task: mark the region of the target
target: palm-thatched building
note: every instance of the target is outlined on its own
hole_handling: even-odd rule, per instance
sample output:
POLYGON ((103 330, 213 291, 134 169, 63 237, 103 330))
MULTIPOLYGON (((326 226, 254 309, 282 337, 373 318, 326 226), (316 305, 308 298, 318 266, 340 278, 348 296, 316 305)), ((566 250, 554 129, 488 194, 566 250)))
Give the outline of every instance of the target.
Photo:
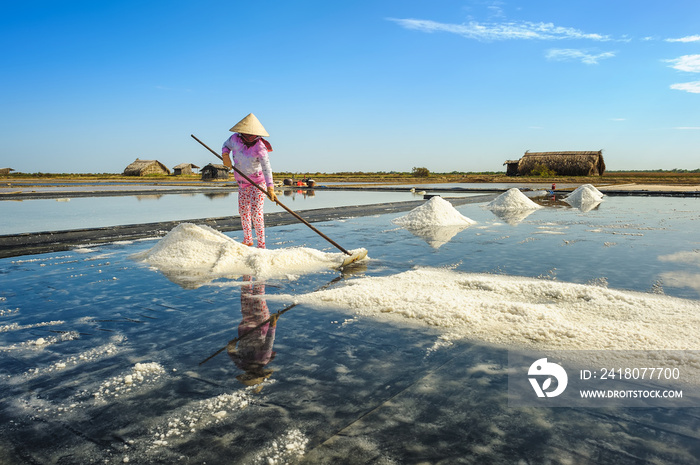
POLYGON ((9 175, 11 173, 9 172, 15 171, 14 169, 10 168, 0 168, 0 175, 5 176, 9 175))
POLYGON ((511 176, 518 175, 525 176, 540 169, 545 169, 556 172, 557 175, 568 176, 588 176, 603 175, 605 170, 605 165, 602 154, 602 150, 597 151, 572 151, 550 152, 531 152, 527 151, 520 160, 509 160, 504 163, 507 167, 506 174, 511 176))
POLYGON ((520 160, 519 159, 515 160, 506 160, 503 165, 506 165, 506 175, 509 176, 517 176, 518 174, 518 165, 520 160))
POLYGON ((141 160, 137 158, 136 160, 125 168, 123 175, 128 176, 144 176, 154 174, 161 174, 170 175, 170 170, 162 163, 156 160, 141 160))
POLYGON ((190 175, 194 174, 193 169, 199 169, 199 167, 191 163, 181 163, 173 168, 173 175, 177 176, 178 175, 190 175))
POLYGON ((201 168, 201 179, 204 180, 227 180, 229 177, 229 168, 222 164, 211 164, 211 163, 201 168))

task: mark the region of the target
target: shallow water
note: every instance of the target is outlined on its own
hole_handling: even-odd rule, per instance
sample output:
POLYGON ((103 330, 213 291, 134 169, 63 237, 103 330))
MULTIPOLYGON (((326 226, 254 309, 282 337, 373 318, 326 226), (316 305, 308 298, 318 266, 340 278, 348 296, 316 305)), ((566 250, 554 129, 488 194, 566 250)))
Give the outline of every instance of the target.
MULTIPOLYGON (((128 195, 110 197, 84 197, 14 201, 0 201, 0 217, 4 218, 0 225, 0 235, 88 228, 108 227, 118 225, 184 220, 213 217, 238 216, 237 191, 228 193, 206 194, 199 193, 179 194, 128 195)), ((280 201, 293 210, 298 211, 339 206, 364 205, 387 202, 409 201, 423 198, 409 192, 359 192, 315 191, 284 189, 279 195, 280 201)), ((281 207, 266 201, 265 212, 283 212, 281 207)))
MULTIPOLYGON (((0 463, 19 463, 201 463, 395 463, 435 462, 451 463, 698 463, 700 409, 617 409, 511 408, 507 401, 507 345, 486 344, 477 340, 445 341, 441 330, 408 320, 372 318, 342 311, 297 305, 279 318, 276 328, 257 335, 260 344, 273 342, 272 351, 257 352, 256 362, 266 362, 266 383, 247 388, 240 357, 229 357, 226 350, 202 365, 198 365, 238 335, 240 324, 283 309, 292 302, 267 301, 265 310, 258 299, 264 295, 309 293, 342 275, 331 270, 267 281, 264 286, 249 286, 249 281, 219 279, 211 285, 187 290, 129 256, 154 246, 154 240, 0 260, 0 380, 4 401, 0 411, 0 463)), ((697 260, 700 202, 696 199, 608 197, 595 209, 586 212, 558 204, 531 212, 527 217, 500 217, 476 204, 461 206, 457 211, 478 222, 438 244, 424 231, 411 232, 390 222, 401 214, 349 219, 316 225, 345 248, 367 247, 371 260, 344 274, 344 279, 392 275, 418 267, 445 267, 464 272, 483 272, 591 284, 700 300, 700 264, 697 260)), ((304 246, 330 252, 336 251, 302 224, 267 229, 269 248, 304 246)), ((241 232, 227 234, 240 241, 241 232)))

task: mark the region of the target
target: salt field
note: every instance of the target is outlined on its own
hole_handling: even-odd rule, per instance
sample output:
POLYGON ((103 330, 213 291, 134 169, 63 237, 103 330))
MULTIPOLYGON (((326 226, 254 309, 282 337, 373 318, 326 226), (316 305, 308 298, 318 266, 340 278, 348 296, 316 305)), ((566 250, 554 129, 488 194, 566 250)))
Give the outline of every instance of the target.
MULTIPOLYGON (((0 235, 114 226, 116 225, 188 220, 209 217, 220 217, 237 215, 237 192, 191 193, 169 194, 164 187, 163 191, 140 195, 129 195, 127 190, 124 195, 105 197, 70 197, 67 191, 65 197, 53 199, 36 199, 17 201, 0 201, 0 217, 4 218, 0 225, 0 235)), ((407 189, 403 192, 346 192, 299 189, 284 189, 279 192, 280 200, 291 209, 301 211, 310 209, 414 200, 423 198, 407 189)), ((266 212, 282 212, 283 208, 268 202, 266 206, 266 212)))
MULTIPOLYGON (((398 464, 403 463, 700 464, 700 402, 684 408, 646 407, 642 408, 516 407, 509 404, 509 356, 526 351, 618 351, 673 351, 677 367, 683 370, 687 401, 700 393, 700 235, 700 201, 696 198, 601 196, 590 188, 567 197, 538 193, 507 192, 492 201, 455 206, 436 196, 410 211, 317 223, 317 227, 348 249, 368 249, 368 258, 342 270, 337 266, 344 255, 302 224, 267 228, 268 251, 242 247, 242 232, 222 233, 197 224, 181 224, 164 237, 75 248, 69 251, 0 259, 0 388, 0 463, 36 464, 73 463, 237 463, 244 464, 319 463, 398 464)), ((366 193, 386 202, 385 194, 352 192, 353 202, 366 193)), ((320 193, 339 203, 343 192, 320 193)), ((408 193, 396 193, 403 200, 416 200, 408 193)))

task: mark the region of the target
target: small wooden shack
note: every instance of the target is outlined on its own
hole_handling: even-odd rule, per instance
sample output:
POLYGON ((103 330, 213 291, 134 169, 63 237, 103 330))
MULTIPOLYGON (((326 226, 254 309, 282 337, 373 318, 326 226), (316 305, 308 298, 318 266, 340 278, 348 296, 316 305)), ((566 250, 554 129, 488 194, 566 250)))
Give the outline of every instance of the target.
POLYGON ((141 160, 137 158, 136 160, 125 168, 123 175, 128 176, 144 176, 154 174, 161 174, 170 175, 170 170, 162 163, 156 160, 141 160))
POLYGON ((222 164, 211 164, 211 163, 201 168, 201 180, 227 180, 229 177, 229 168, 222 164))
POLYGON ((543 167, 555 172, 557 175, 568 176, 599 176, 604 174, 605 168, 605 164, 603 159, 602 150, 597 151, 572 151, 550 152, 531 152, 527 151, 520 160, 509 160, 504 163, 507 167, 506 174, 511 176, 515 175, 528 176, 535 168, 543 167))
POLYGON ((199 169, 199 167, 191 163, 181 163, 173 168, 173 175, 177 176, 180 175, 190 175, 194 174, 193 169, 199 169))
POLYGON ((506 171, 506 175, 509 176, 517 176, 518 174, 518 165, 520 161, 519 159, 517 160, 506 160, 503 164, 507 166, 506 171))
POLYGON ((6 176, 10 174, 10 172, 15 171, 14 169, 10 168, 0 168, 0 176, 6 176))

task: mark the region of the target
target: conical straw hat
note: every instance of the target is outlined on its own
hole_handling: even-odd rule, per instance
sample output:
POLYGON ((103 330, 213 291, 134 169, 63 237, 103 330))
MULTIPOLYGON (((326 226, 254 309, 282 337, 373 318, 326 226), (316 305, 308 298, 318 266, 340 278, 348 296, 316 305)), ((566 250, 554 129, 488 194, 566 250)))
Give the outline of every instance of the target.
POLYGON ((269 135, 254 114, 250 113, 230 129, 231 132, 248 134, 266 137, 270 136, 269 135))

